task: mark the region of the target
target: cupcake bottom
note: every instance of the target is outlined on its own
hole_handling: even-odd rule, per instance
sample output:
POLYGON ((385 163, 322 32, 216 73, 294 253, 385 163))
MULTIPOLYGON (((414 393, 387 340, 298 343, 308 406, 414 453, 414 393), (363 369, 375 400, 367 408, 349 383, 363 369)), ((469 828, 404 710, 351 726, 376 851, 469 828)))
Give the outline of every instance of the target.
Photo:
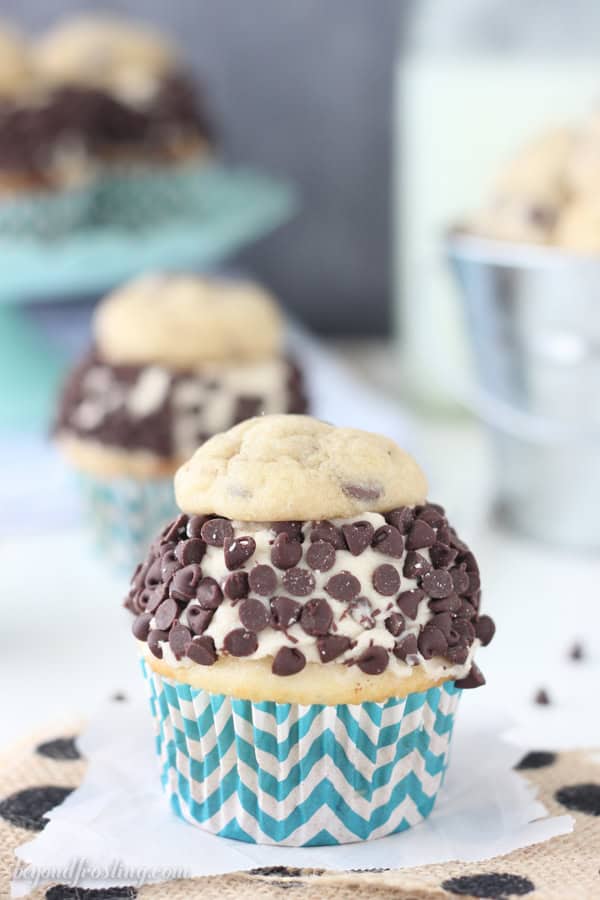
POLYGON ((163 787, 176 814, 190 823, 221 836, 252 843, 309 846, 340 844, 381 837, 405 830, 426 818, 431 813, 445 774, 456 709, 461 692, 452 681, 404 697, 352 705, 323 706, 241 700, 195 688, 157 673, 144 659, 141 666, 149 689, 163 787))
POLYGON ((79 479, 82 495, 85 519, 93 541, 102 555, 107 557, 117 566, 131 570, 143 559, 153 539, 161 529, 177 512, 174 494, 172 477, 144 480, 124 477, 104 479, 80 472, 79 479))

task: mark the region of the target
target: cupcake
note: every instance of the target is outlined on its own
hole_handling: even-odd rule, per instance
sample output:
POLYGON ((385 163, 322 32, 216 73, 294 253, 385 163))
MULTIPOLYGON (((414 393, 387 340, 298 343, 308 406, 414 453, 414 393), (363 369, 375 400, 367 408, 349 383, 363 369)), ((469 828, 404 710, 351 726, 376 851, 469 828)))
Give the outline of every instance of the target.
POLYGON ((111 17, 82 16, 69 19, 47 32, 39 41, 35 49, 35 63, 41 78, 59 91, 66 88, 77 92, 82 107, 88 104, 95 150, 102 162, 109 163, 179 162, 204 156, 209 146, 209 127, 193 83, 181 64, 176 50, 162 35, 147 27, 111 17))
POLYGON ((251 419, 205 442, 174 477, 179 514, 159 533, 143 563, 135 571, 125 604, 135 616, 132 626, 149 692, 163 787, 176 815, 214 834, 248 842, 299 845, 337 844, 385 836, 409 828, 430 814, 443 779, 460 691, 485 683, 473 657, 494 635, 493 621, 480 613, 480 582, 476 559, 448 522, 442 507, 428 502, 426 479, 414 460, 386 437, 346 428, 337 428, 305 416, 277 415, 251 419))
POLYGON ((125 564, 132 565, 144 554, 158 527, 175 513, 172 474, 204 440, 248 417, 264 413, 305 412, 306 406, 299 369, 283 353, 283 323, 274 299, 253 283, 183 274, 154 274, 136 279, 108 296, 95 311, 93 347, 70 374, 61 396, 54 431, 60 448, 79 474, 91 519, 100 545, 125 564))
POLYGON ((36 76, 27 43, 9 29, 0 28, 0 235, 57 237, 82 223, 89 208, 90 196, 87 189, 92 173, 82 142, 71 127, 53 113, 50 97, 44 85, 36 76))

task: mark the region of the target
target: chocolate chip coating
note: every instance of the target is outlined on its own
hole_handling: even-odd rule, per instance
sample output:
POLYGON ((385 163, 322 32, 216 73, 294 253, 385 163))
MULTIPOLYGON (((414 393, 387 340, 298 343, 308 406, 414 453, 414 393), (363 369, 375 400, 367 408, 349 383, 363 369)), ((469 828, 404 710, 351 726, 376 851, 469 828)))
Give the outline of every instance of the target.
POLYGON ((282 579, 284 587, 290 594, 301 597, 305 597, 311 594, 315 588, 315 578, 310 570, 300 567, 293 567, 285 572, 282 579))
POLYGON ((279 569, 284 570, 292 568, 297 565, 302 556, 302 545, 298 540, 290 538, 286 532, 282 532, 276 538, 271 549, 271 560, 274 566, 279 569))
POLYGON ((330 634, 318 638, 317 643, 317 647, 321 662, 326 663, 338 658, 341 654, 346 652, 351 646, 351 640, 347 636, 330 634))
POLYGON ((265 603, 259 599, 253 598, 248 598, 241 603, 239 607, 239 614, 240 622, 247 631, 258 632, 262 630, 268 626, 270 618, 270 613, 265 603))
POLYGON ((306 552, 306 562, 311 569, 322 572, 328 571, 335 565, 336 553, 334 546, 330 543, 326 541, 319 540, 310 545, 306 552))
POLYGON ((389 655, 387 650, 383 647, 375 645, 366 650, 358 657, 357 662, 358 667, 367 675, 379 675, 387 668, 389 660, 389 655))
POLYGON ((224 555, 225 563, 228 569, 233 570, 242 566, 254 553, 256 548, 256 544, 253 538, 249 536, 242 536, 234 539, 226 538, 224 544, 224 555))
POLYGON ((342 533, 349 551, 355 556, 359 556, 370 545, 374 532, 373 526, 367 521, 361 521, 342 526, 342 533))
POLYGON ((386 524, 377 529, 374 533, 372 540, 372 544, 373 548, 382 553, 393 558, 401 558, 404 551, 404 540, 398 529, 391 525, 386 524))
POLYGON ((280 630, 285 631, 299 620, 302 608, 300 603, 290 598, 283 596, 277 596, 272 598, 270 602, 271 614, 271 622, 273 627, 280 630))
POLYGON ((237 571, 230 574, 225 580, 223 587, 223 592, 229 599, 238 600, 247 597, 249 592, 249 579, 247 573, 242 571, 237 571))
POLYGON ((392 564, 382 564, 375 569, 372 576, 372 582, 373 586, 378 593, 384 596, 391 596, 398 592, 400 585, 400 576, 397 569, 392 564))
POLYGON ((253 567, 248 574, 249 586, 253 593, 263 596, 270 596, 276 591, 278 577, 275 571, 271 566, 264 564, 260 564, 253 567))
POLYGON ((175 600, 171 597, 169 597, 157 608, 155 615, 155 627, 164 631, 170 628, 176 618, 178 611, 178 606, 175 600))
POLYGON ((223 547, 226 539, 232 539, 234 533, 232 524, 226 519, 217 517, 207 520, 203 525, 201 529, 201 536, 205 543, 215 547, 223 547))
POLYGON ((200 606, 204 609, 216 610, 223 600, 223 594, 217 581, 213 578, 209 577, 205 577, 199 583, 196 589, 195 596, 200 606))
POLYGON ((300 617, 300 623, 305 632, 309 635, 314 636, 322 636, 328 633, 333 620, 333 612, 328 602, 322 598, 315 598, 304 604, 300 617))
POLYGON ((187 647, 186 653, 189 659, 200 665, 209 666, 214 664, 217 659, 217 655, 213 639, 209 636, 206 635, 194 638, 187 647))

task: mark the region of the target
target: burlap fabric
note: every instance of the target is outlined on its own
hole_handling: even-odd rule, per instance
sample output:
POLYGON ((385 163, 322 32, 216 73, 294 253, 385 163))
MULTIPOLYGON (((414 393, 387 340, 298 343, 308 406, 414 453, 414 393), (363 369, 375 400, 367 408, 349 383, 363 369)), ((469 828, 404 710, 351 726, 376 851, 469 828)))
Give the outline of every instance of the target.
MULTIPOLYGON (((484 862, 439 864, 407 870, 332 873, 325 871, 273 868, 223 876, 174 881, 124 890, 88 891, 57 885, 36 890, 31 896, 35 900, 95 900, 190 900, 199 896, 204 900, 227 900, 240 897, 259 898, 292 897, 296 900, 356 900, 356 896, 428 900, 461 896, 505 898, 523 896, 536 900, 574 900, 600 897, 600 755, 586 751, 536 756, 522 773, 539 787, 539 795, 551 814, 572 814, 576 822, 574 833, 484 862)), ((33 837, 43 824, 40 820, 47 806, 48 787, 72 788, 78 785, 85 771, 85 761, 77 757, 72 741, 56 739, 76 735, 78 724, 70 722, 31 736, 0 755, 0 898, 8 897, 10 878, 15 866, 14 848, 33 837)))

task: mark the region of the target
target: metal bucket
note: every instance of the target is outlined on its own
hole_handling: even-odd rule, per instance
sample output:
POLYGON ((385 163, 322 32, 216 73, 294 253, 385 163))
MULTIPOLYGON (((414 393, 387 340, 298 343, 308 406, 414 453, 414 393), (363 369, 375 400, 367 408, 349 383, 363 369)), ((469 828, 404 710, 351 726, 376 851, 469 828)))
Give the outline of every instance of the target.
POLYGON ((600 549, 600 260, 581 257, 551 249, 501 243, 457 233, 448 238, 448 255, 461 287, 468 333, 475 360, 478 386, 464 399, 490 428, 497 459, 497 496, 502 515, 516 528, 533 536, 568 546, 600 549))

